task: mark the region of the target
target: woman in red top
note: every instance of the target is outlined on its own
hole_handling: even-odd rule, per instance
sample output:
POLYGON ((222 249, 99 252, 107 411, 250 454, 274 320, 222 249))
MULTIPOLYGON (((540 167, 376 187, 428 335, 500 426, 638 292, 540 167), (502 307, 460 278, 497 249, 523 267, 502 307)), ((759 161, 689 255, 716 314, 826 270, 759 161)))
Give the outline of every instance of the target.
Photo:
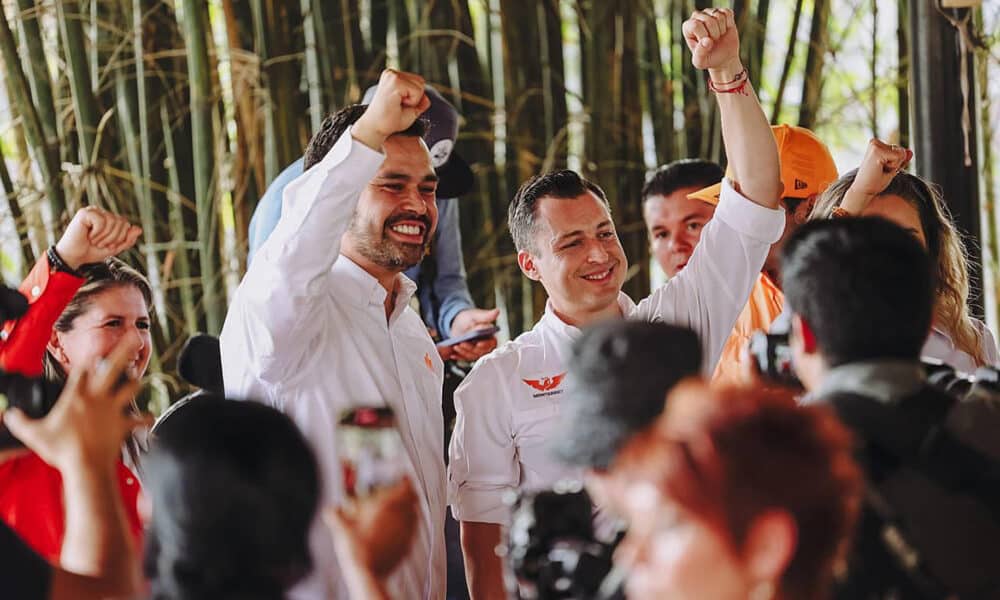
MULTIPOLYGON (((7 322, 0 334, 0 369, 35 377, 43 375, 63 380, 71 366, 92 364, 120 344, 128 344, 135 349, 130 367, 135 378, 144 375, 150 356, 149 307, 151 303, 151 288, 142 275, 112 257, 134 245, 142 231, 123 218, 94 207, 88 207, 77 212, 61 239, 35 266, 20 288, 30 303, 29 311, 18 320, 7 322)), ((62 481, 59 473, 34 454, 26 451, 14 451, 0 457, 0 517, 40 554, 51 560, 59 558, 64 530, 62 481)), ((132 530, 138 541, 142 530, 136 506, 140 486, 137 478, 120 460, 117 467, 119 484, 132 530)))

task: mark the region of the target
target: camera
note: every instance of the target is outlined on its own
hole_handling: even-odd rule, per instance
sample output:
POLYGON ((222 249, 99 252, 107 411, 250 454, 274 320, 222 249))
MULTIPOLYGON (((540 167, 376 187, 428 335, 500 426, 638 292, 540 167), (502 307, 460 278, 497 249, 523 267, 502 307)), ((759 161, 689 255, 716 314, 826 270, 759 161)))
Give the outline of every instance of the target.
POLYGON ((507 561, 516 582, 516 597, 523 599, 594 599, 609 597, 602 592, 602 583, 612 568, 612 557, 615 545, 599 541, 594 535, 592 501, 579 484, 555 490, 521 494, 514 502, 511 524, 508 531, 507 561))
POLYGON ((775 383, 795 387, 803 387, 795 375, 788 333, 767 333, 763 331, 757 331, 752 334, 749 344, 750 355, 762 377, 775 383))
MULTIPOLYGON (((55 403, 62 391, 62 384, 41 378, 30 378, 19 374, 0 372, 0 405, 3 409, 10 408, 18 408, 29 418, 38 419, 46 416, 55 403)), ((24 446, 19 442, 0 421, 0 450, 24 446)))

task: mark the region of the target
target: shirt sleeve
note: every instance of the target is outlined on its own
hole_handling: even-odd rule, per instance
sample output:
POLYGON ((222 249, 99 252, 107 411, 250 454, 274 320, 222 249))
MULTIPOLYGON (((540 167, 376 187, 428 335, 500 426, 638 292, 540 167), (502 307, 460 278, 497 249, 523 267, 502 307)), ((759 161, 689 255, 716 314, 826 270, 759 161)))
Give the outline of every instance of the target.
POLYGON ((19 319, 6 322, 0 332, 0 368, 8 372, 14 372, 30 377, 37 377, 43 373, 44 355, 54 325, 85 280, 65 272, 51 270, 47 257, 42 255, 18 290, 28 299, 30 309, 19 319))
POLYGON ((439 203, 439 216, 437 244, 434 250, 437 271, 433 284, 433 295, 440 302, 436 312, 438 321, 434 324, 443 340, 450 337, 450 328, 453 320, 458 313, 474 306, 467 284, 461 241, 458 207, 458 201, 454 199, 442 199, 439 203))
POLYGON ((16 598, 22 600, 44 600, 48 598, 51 584, 52 570, 48 563, 39 555, 33 551, 6 524, 0 521, 0 545, 4 558, 0 562, 0 580, 3 586, 5 597, 16 598))
POLYGON ((508 521, 509 511, 503 500, 506 491, 516 489, 520 476, 511 422, 511 403, 505 380, 494 357, 482 359, 455 392, 456 422, 449 449, 448 496, 456 520, 463 521, 504 524, 508 521))
POLYGON ((705 227, 700 240, 687 266, 640 303, 637 309, 637 317, 649 320, 656 319, 687 326, 697 332, 701 340, 705 358, 703 369, 706 375, 712 374, 725 344, 739 315, 747 302, 752 288, 757 279, 771 245, 780 238, 784 228, 785 215, 782 209, 769 209, 747 199, 734 190, 728 180, 724 180, 717 209, 714 216, 705 227))
POLYGON ((327 276, 338 256, 342 235, 346 232, 361 193, 382 163, 385 156, 354 140, 349 130, 343 134, 324 158, 285 188, 281 218, 271 235, 261 247, 234 296, 220 339, 226 392, 239 394, 247 387, 244 378, 248 374, 266 381, 280 380, 296 365, 308 348, 308 341, 317 330, 316 310, 326 291, 327 276))

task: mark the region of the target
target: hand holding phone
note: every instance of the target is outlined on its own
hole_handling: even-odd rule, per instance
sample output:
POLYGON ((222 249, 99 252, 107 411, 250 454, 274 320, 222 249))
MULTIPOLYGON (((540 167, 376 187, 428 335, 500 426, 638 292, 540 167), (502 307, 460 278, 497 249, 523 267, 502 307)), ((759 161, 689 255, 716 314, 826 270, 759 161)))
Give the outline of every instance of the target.
POLYGON ((385 407, 358 407, 345 412, 337 425, 336 442, 345 492, 348 497, 366 497, 381 489, 390 487, 405 477, 407 470, 407 458, 392 409, 385 407))

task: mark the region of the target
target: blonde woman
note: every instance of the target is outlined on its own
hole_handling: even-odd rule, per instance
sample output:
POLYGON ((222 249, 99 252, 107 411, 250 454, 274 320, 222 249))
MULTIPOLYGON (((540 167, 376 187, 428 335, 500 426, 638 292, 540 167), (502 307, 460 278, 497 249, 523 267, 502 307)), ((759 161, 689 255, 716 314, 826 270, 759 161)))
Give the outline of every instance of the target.
POLYGON ((981 366, 998 364, 998 355, 995 338, 983 322, 970 316, 968 308, 969 280, 966 248, 937 186, 917 176, 902 170, 913 156, 912 151, 873 139, 859 168, 845 174, 828 188, 816 203, 810 218, 823 218, 847 216, 878 216, 889 220, 910 231, 927 249, 936 267, 936 298, 932 328, 922 352, 923 356, 938 359, 962 372, 971 373, 981 366))

